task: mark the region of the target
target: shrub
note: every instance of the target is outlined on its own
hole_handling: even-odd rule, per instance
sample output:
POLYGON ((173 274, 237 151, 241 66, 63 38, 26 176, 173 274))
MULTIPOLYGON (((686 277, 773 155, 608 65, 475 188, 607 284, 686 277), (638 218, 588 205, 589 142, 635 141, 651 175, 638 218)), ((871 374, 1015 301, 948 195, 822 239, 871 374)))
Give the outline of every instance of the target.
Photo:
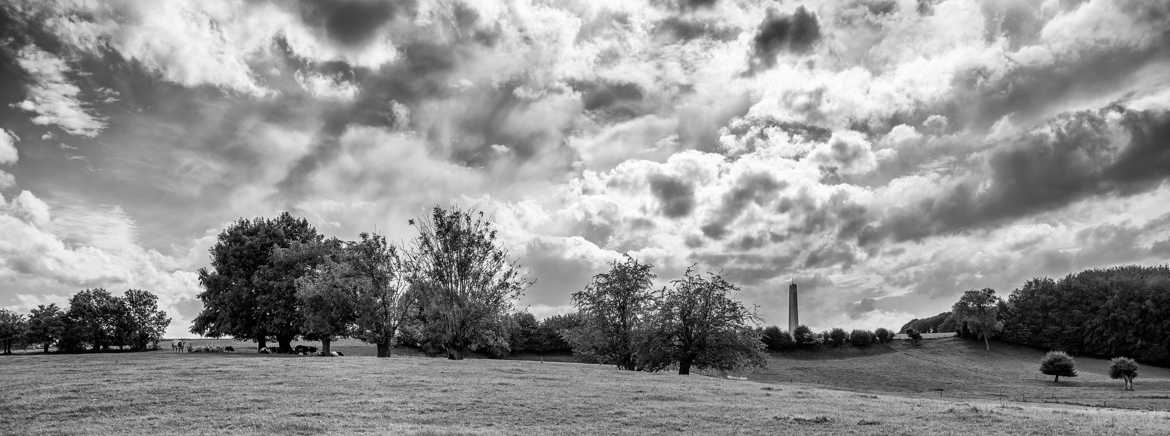
POLYGON ((856 329, 851 332, 850 339, 851 344, 856 347, 867 347, 873 343, 873 333, 867 330, 856 329))
POLYGON ((793 332, 794 339, 797 344, 803 346, 808 346, 815 345, 817 342, 816 336, 808 326, 800 325, 793 332))
POLYGON ((776 326, 769 326, 762 331, 762 340, 769 351, 785 351, 793 349, 796 344, 792 337, 788 332, 781 330, 776 326))
POLYGON ((917 346, 921 345, 922 336, 920 332, 913 328, 911 328, 906 331, 907 336, 910 338, 912 345, 917 346))
POLYGON ((1041 360, 1041 372, 1045 374, 1055 376, 1054 382, 1059 382, 1059 376, 1074 377, 1078 375, 1073 358, 1063 351, 1049 351, 1041 360))
POLYGON ((890 342, 893 336, 893 332, 887 329, 883 328, 878 328, 875 332, 876 339, 878 343, 886 343, 890 342))
POLYGON ((1137 377, 1138 365, 1133 359, 1125 357, 1116 357, 1111 360, 1111 364, 1109 370, 1111 379, 1123 379, 1124 381, 1126 390, 1133 390, 1132 380, 1137 377))
POLYGON ((828 337, 830 343, 835 346, 839 346, 845 343, 847 339, 847 334, 843 329, 839 328, 834 328, 829 332, 828 337))

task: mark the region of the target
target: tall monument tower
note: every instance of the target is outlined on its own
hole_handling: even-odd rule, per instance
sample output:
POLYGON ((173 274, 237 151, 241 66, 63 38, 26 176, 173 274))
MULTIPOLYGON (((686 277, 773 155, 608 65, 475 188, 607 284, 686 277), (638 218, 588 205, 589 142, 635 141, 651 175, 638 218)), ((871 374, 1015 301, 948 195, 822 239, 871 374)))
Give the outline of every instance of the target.
POLYGON ((797 286, 793 281, 789 288, 789 333, 795 337, 795 329, 799 326, 798 311, 797 286))

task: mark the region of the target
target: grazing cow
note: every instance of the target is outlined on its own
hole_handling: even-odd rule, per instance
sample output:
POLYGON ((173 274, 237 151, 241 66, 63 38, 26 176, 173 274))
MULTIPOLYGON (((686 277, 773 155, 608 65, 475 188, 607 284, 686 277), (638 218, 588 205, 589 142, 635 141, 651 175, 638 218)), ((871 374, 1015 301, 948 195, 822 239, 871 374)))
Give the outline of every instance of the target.
POLYGON ((178 341, 176 342, 172 342, 171 347, 173 352, 183 352, 184 350, 183 342, 182 341, 178 341))
POLYGON ((231 346, 226 346, 225 348, 224 346, 224 351, 227 352, 233 352, 235 351, 233 347, 231 346))
POLYGON ((189 343, 187 344, 186 345, 186 351, 189 353, 193 352, 193 346, 189 343))

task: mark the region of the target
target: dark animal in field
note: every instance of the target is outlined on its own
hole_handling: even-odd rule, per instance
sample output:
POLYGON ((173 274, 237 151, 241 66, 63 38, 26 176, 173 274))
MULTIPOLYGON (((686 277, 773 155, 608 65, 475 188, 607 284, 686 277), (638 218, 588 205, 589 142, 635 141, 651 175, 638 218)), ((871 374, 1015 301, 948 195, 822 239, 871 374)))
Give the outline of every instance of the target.
POLYGON ((184 345, 182 341, 172 342, 171 347, 173 352, 178 352, 182 353, 184 350, 184 345))
POLYGON ((224 351, 229 352, 233 352, 235 351, 233 347, 231 346, 226 346, 225 348, 224 346, 224 351))
POLYGON ((345 355, 341 352, 333 352, 336 356, 341 357, 345 355))
POLYGON ((270 350, 266 347, 263 347, 259 349, 258 353, 261 354, 270 354, 270 350))
POLYGON ((186 351, 189 353, 193 352, 193 347, 190 343, 186 344, 186 351))

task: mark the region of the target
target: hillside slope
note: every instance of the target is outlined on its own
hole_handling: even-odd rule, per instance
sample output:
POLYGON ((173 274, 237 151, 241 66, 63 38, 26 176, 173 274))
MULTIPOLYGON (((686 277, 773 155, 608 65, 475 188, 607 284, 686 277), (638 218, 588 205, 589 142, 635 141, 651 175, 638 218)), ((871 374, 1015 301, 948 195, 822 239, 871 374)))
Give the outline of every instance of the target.
POLYGON ((847 350, 831 350, 827 353, 775 353, 770 356, 767 367, 745 375, 752 380, 764 382, 809 384, 866 392, 879 392, 950 398, 1010 399, 1014 401, 1049 402, 1141 409, 1170 410, 1170 369, 1142 365, 1133 392, 1123 392, 1121 382, 1108 378, 1108 360, 1083 357, 1075 358, 1080 376, 1053 384, 1052 377, 1039 373, 1039 360, 1044 353, 1032 348, 992 342, 991 353, 985 352, 982 343, 951 337, 924 341, 920 348, 901 341, 875 346, 858 356, 847 350))

